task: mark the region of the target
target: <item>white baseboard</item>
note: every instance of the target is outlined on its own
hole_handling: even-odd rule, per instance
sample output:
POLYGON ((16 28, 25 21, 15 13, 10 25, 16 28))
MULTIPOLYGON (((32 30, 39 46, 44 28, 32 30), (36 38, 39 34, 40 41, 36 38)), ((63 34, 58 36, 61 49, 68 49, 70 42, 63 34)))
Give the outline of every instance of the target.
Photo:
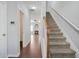
POLYGON ((25 44, 23 44, 23 47, 27 47, 27 46, 30 42, 32 40, 30 40, 25 44))
POLYGON ((18 54, 8 54, 8 57, 18 57, 20 54, 20 52, 16 53, 18 54))

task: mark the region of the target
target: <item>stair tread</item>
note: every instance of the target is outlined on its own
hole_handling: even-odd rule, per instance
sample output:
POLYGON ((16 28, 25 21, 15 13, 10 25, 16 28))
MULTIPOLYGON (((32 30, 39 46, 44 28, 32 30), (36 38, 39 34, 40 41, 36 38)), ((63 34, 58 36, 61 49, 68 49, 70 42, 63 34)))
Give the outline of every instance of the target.
POLYGON ((61 30, 58 28, 48 28, 48 30, 61 30))
POLYGON ((66 39, 66 37, 62 36, 56 36, 58 37, 53 36, 49 36, 50 39, 58 38, 61 39, 66 39))
POLYGON ((48 28, 48 31, 52 31, 50 32, 56 31, 60 31, 58 32, 62 31, 58 28, 59 29, 55 28, 48 28))
POLYGON ((47 32, 61 32, 61 30, 47 30, 47 32))
POLYGON ((50 29, 60 29, 57 27, 50 27, 52 28, 47 28, 50 29))
POLYGON ((58 27, 57 25, 48 25, 50 26, 46 26, 49 28, 58 27))
POLYGON ((53 54, 63 53, 61 54, 66 53, 68 53, 66 54, 71 53, 71 54, 74 53, 76 52, 69 48, 62 49, 61 47, 60 49, 50 48, 50 52, 53 54))
POLYGON ((61 32, 48 32, 48 34, 64 34, 61 32))
POLYGON ((50 30, 48 30, 50 33, 63 33, 59 31, 57 31, 53 32, 55 31, 51 32, 53 31, 50 32, 50 30))
POLYGON ((49 45, 69 45, 69 43, 67 42, 63 42, 59 41, 61 42, 49 42, 49 45))
POLYGON ((62 42, 67 40, 65 38, 61 39, 50 39, 49 37, 49 41, 51 41, 56 42, 54 41, 59 42, 61 41, 62 42))
POLYGON ((59 26, 56 24, 56 23, 52 23, 52 24, 49 24, 48 27, 58 26, 57 27, 59 26), (54 24, 55 24, 57 25, 51 25, 54 24))

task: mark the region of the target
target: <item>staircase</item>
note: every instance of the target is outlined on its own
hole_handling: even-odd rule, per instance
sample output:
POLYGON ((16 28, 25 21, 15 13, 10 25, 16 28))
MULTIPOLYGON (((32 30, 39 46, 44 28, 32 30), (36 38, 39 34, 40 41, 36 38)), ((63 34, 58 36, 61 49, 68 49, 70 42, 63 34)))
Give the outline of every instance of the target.
POLYGON ((46 13, 47 23, 47 28, 48 42, 48 57, 53 58, 75 58, 75 51, 73 51, 70 47, 70 43, 66 42, 66 37, 63 36, 63 34, 59 28, 56 23, 53 19, 49 12, 46 13))

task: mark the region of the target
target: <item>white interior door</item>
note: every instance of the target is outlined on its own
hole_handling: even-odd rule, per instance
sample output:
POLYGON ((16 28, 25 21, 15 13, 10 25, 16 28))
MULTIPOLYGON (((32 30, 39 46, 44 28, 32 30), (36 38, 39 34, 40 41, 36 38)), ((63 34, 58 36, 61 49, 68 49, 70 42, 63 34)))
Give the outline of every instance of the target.
POLYGON ((7 57, 7 7, 5 2, 0 2, 0 58, 2 58, 5 57, 3 58, 7 57))

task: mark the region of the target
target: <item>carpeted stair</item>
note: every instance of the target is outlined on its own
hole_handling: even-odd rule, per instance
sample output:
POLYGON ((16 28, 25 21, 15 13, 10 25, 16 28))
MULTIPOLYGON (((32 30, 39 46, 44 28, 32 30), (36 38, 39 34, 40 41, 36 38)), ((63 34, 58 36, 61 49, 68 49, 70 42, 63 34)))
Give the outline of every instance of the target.
POLYGON ((66 37, 63 36, 63 34, 59 28, 56 23, 53 19, 49 12, 46 13, 47 21, 47 25, 48 23, 47 28, 48 34, 47 32, 48 38, 48 44, 49 48, 48 46, 49 53, 49 57, 52 58, 74 58, 75 56, 75 51, 70 48, 70 43, 66 41, 66 37))

